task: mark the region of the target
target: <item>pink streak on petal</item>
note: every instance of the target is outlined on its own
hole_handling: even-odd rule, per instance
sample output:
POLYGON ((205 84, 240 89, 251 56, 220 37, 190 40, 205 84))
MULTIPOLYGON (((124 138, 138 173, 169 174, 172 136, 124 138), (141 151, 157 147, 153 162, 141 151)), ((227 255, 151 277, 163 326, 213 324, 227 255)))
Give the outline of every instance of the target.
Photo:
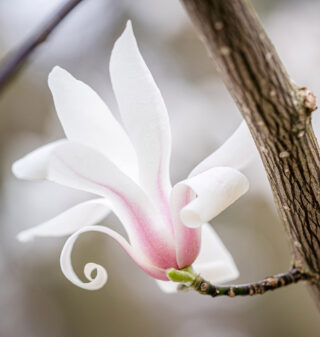
POLYGON ((163 269, 156 266, 154 266, 146 261, 144 261, 140 258, 137 255, 133 250, 129 251, 125 247, 121 245, 137 265, 146 273, 152 277, 159 280, 168 281, 168 278, 166 273, 166 269, 163 269))
POLYGON ((108 189, 120 198, 131 215, 132 223, 135 223, 137 239, 139 241, 138 246, 146 253, 149 260, 158 267, 166 269, 171 268, 176 268, 177 266, 174 250, 165 242, 161 239, 156 231, 152 227, 152 220, 145 215, 143 210, 135 205, 131 202, 127 200, 125 196, 108 186, 100 184, 102 186, 108 189))
POLYGON ((176 205, 172 211, 172 215, 174 219, 175 228, 176 250, 177 257, 177 261, 179 268, 184 268, 192 264, 198 255, 200 250, 201 240, 201 228, 189 228, 184 225, 181 220, 180 215, 180 210, 191 201, 191 189, 188 187, 184 187, 185 189, 183 195, 176 205))
POLYGON ((176 255, 175 248, 171 246, 168 242, 162 238, 155 228, 154 223, 145 213, 143 209, 137 205, 132 201, 128 200, 125 196, 106 184, 103 184, 87 177, 78 172, 61 158, 62 157, 55 156, 73 173, 83 179, 107 189, 108 190, 118 197, 124 206, 131 219, 130 228, 134 235, 134 237, 129 239, 135 242, 131 242, 133 246, 144 254, 146 259, 153 265, 159 268, 165 269, 178 267, 176 259, 176 255))
MULTIPOLYGON (((115 231, 107 227, 101 226, 86 226, 81 229, 69 237, 61 253, 62 267, 64 272, 69 269, 68 264, 71 260, 71 254, 73 246, 79 235, 88 232, 96 232, 103 233, 108 235, 115 240, 119 244, 141 269, 154 278, 161 280, 168 280, 165 269, 157 268, 159 267, 154 266, 144 259, 144 257, 135 249, 128 242, 124 237, 115 231)), ((70 279, 68 275, 65 276, 70 279)))

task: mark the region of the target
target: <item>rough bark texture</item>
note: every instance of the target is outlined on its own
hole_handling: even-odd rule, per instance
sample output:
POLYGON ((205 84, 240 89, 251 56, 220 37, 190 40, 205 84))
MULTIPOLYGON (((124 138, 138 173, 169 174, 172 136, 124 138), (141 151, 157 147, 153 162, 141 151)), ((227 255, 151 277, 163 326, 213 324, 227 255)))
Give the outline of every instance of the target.
MULTIPOLYGON (((198 28, 206 46, 216 62, 218 70, 242 113, 250 129, 259 151, 271 186, 276 204, 291 241, 294 257, 294 265, 302 270, 320 275, 320 157, 319 148, 311 126, 311 113, 315 108, 315 97, 307 89, 296 87, 286 72, 273 46, 262 27, 253 9, 246 0, 182 0, 193 21, 198 28)), ((318 305, 320 300, 320 282, 314 282, 312 286, 318 305)))

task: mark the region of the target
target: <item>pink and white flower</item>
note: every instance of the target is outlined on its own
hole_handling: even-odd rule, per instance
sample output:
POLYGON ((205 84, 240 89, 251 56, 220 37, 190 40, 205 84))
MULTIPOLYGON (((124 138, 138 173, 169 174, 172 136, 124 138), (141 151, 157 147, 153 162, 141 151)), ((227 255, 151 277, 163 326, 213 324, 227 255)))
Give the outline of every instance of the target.
POLYGON ((157 280, 162 289, 169 292, 175 290, 176 285, 168 279, 166 272, 169 268, 181 269, 193 265, 194 269, 212 282, 221 282, 237 278, 238 271, 231 256, 217 235, 207 223, 247 191, 249 182, 239 170, 245 165, 252 153, 252 141, 246 126, 243 122, 228 141, 196 167, 185 180, 172 187, 169 174, 171 143, 169 120, 165 104, 157 86, 139 51, 130 22, 114 46, 110 62, 110 74, 113 88, 119 107, 124 129, 115 119, 104 102, 89 86, 77 80, 65 70, 54 66, 48 80, 58 115, 66 135, 66 139, 59 140, 37 149, 13 164, 13 173, 21 179, 45 179, 73 188, 92 193, 100 197, 79 204, 50 220, 20 233, 17 237, 23 242, 38 236, 56 236, 71 235, 67 240, 61 254, 61 267, 64 274, 70 281, 82 288, 92 290, 101 288, 107 280, 106 269, 94 263, 85 264, 84 273, 89 282, 82 282, 74 272, 71 261, 71 252, 74 244, 80 234, 91 231, 104 233, 115 239, 144 271, 157 280), (108 227, 97 225, 110 211, 114 212, 123 224, 127 234, 127 239, 108 227), (91 275, 96 269, 96 277, 91 275))

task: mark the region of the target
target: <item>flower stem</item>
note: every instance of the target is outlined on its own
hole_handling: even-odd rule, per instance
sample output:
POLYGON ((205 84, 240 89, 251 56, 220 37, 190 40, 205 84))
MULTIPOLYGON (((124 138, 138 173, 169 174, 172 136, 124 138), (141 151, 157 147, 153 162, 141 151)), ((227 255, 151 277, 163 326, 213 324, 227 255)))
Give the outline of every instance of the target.
POLYGON ((204 279, 198 274, 196 278, 192 285, 188 287, 184 286, 179 287, 182 289, 185 288, 192 288, 201 294, 208 295, 213 297, 222 296, 236 297, 234 296, 251 296, 260 294, 261 295, 268 291, 273 290, 292 284, 305 280, 309 280, 310 281, 314 279, 314 276, 310 274, 301 271, 295 267, 294 267, 286 273, 279 274, 269 277, 257 282, 250 283, 238 285, 214 285, 204 279))

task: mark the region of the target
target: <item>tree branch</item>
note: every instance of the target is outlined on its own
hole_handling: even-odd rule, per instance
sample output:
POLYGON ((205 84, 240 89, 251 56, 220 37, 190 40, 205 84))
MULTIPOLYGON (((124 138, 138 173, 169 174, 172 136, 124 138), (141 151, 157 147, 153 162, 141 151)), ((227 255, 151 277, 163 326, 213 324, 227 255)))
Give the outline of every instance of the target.
POLYGON ((54 15, 29 39, 25 42, 15 51, 11 53, 1 62, 0 67, 0 92, 2 91, 9 81, 13 76, 21 67, 35 48, 36 48, 45 41, 52 32, 59 24, 82 0, 69 0, 54 15))
POLYGON ((233 297, 238 296, 251 296, 260 294, 261 295, 268 291, 278 289, 291 284, 306 280, 312 281, 315 279, 311 274, 304 273, 297 269, 298 268, 293 267, 289 272, 275 275, 264 279, 260 281, 252 283, 237 285, 214 285, 204 279, 199 275, 196 278, 195 282, 189 287, 182 286, 180 290, 192 288, 201 294, 208 295, 212 297, 223 296, 233 297))
MULTIPOLYGON (((315 96, 305 88, 300 88, 294 84, 286 72, 273 46, 262 27, 253 9, 247 0, 181 0, 185 6, 210 53, 213 57, 220 73, 249 127, 258 149, 269 179, 275 202, 290 239, 294 257, 294 264, 305 272, 310 272, 319 276, 320 271, 320 152, 311 124, 311 113, 315 108, 315 96)), ((312 283, 317 303, 320 304, 320 277, 317 282, 312 283)))

